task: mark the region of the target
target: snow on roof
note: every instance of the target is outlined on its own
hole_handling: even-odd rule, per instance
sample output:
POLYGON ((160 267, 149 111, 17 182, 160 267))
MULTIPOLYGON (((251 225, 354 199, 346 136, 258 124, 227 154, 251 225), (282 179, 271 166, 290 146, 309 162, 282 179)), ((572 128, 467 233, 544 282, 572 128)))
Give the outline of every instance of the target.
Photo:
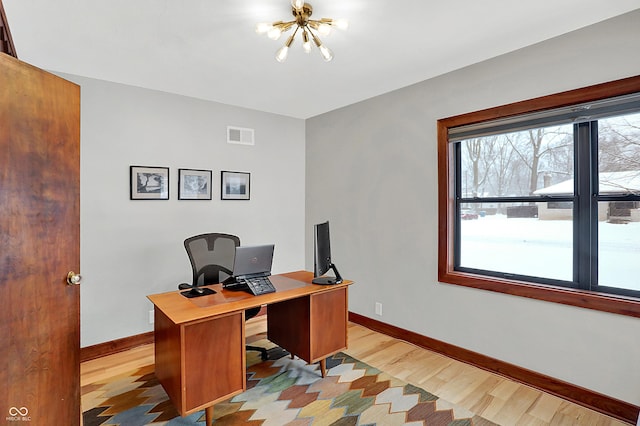
MULTIPOLYGON (((599 193, 640 193, 640 171, 624 171, 622 172, 603 172, 599 173, 599 193)), ((573 178, 560 183, 534 191, 534 195, 567 195, 573 193, 574 183, 573 178)))

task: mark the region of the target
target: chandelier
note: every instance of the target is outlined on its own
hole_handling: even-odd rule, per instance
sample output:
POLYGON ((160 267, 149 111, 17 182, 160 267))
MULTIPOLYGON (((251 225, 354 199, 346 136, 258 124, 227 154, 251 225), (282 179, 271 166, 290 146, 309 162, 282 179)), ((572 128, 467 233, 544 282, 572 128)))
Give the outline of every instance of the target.
POLYGON ((293 42, 296 36, 300 31, 302 40, 302 47, 307 54, 311 51, 311 40, 317 46, 325 62, 333 60, 333 52, 321 42, 319 35, 323 36, 328 35, 333 27, 341 29, 347 29, 348 25, 347 21, 343 19, 322 18, 319 20, 310 19, 313 10, 312 6, 302 0, 291 0, 292 12, 295 19, 287 22, 279 21, 271 23, 260 23, 256 25, 256 32, 260 34, 265 34, 271 39, 278 40, 282 34, 295 27, 294 31, 288 38, 284 45, 276 52, 276 60, 283 63, 287 58, 289 49, 293 42))

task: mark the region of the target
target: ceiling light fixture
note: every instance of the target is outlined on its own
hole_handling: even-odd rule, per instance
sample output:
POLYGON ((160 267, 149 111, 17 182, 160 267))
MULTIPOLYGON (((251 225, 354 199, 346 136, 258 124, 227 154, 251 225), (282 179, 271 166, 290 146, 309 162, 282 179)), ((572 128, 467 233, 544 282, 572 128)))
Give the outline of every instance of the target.
POLYGON ((284 45, 276 52, 276 60, 283 63, 287 58, 289 49, 293 42, 297 33, 300 32, 303 41, 302 46, 306 53, 311 52, 311 40, 317 46, 324 60, 330 62, 333 58, 333 53, 321 41, 318 34, 323 36, 328 35, 333 27, 339 28, 344 30, 348 28, 348 22, 343 19, 322 18, 318 20, 309 19, 313 11, 312 6, 302 0, 291 0, 292 13, 296 20, 286 22, 278 21, 271 23, 260 23, 256 25, 256 32, 260 34, 265 34, 270 38, 274 40, 278 40, 282 34, 290 30, 295 27, 294 31, 288 38, 284 45))

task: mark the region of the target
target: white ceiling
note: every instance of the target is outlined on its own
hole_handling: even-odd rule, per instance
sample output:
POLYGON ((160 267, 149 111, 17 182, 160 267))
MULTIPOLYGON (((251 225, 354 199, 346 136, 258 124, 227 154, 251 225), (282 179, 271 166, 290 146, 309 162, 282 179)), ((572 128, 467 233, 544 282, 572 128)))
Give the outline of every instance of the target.
POLYGON ((2 0, 19 58, 40 68, 153 89, 300 118, 307 118, 448 72, 640 8, 639 0, 460 0, 442 1, 412 0, 307 0, 314 8, 313 18, 348 18, 350 26, 347 31, 336 31, 322 40, 334 51, 334 61, 323 62, 316 48, 307 56, 296 39, 286 62, 278 63, 274 58, 275 51, 285 42, 285 36, 276 42, 254 32, 255 23, 292 19, 290 0, 2 0))

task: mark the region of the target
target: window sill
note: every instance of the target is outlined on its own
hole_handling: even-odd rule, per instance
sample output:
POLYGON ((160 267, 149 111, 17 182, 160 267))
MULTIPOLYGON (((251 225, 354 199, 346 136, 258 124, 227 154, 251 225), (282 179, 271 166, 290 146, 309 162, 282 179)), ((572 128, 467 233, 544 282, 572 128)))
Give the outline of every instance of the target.
POLYGON ((458 285, 540 300, 612 313, 622 315, 640 318, 640 300, 633 298, 560 287, 533 284, 525 282, 497 278, 457 271, 439 272, 438 280, 443 283, 458 285))

